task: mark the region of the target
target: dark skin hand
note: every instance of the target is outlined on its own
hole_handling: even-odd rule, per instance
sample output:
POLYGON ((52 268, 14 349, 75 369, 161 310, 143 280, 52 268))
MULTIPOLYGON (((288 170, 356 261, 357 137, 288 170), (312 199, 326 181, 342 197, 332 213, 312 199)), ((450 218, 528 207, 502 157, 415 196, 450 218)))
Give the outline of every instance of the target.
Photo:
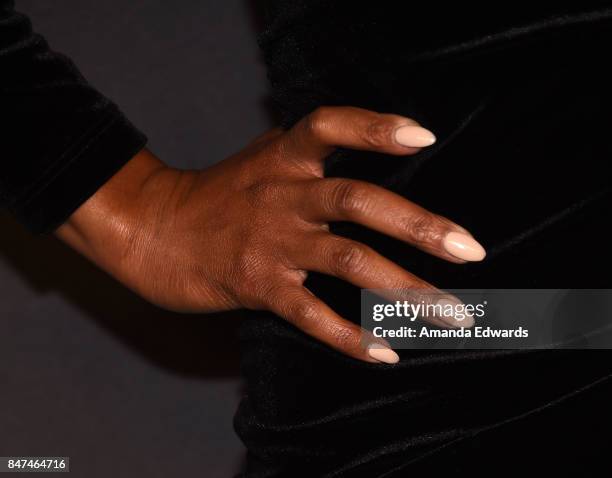
MULTIPOLYGON (((416 122, 407 118, 347 107, 319 108, 288 131, 273 130, 255 140, 241 152, 202 171, 179 170, 167 166, 145 149, 129 162, 56 231, 59 237, 148 301, 170 310, 186 312, 210 312, 242 308, 271 310, 311 336, 352 357, 370 362, 396 362, 396 353, 383 347, 374 352, 366 344, 385 344, 338 315, 303 286, 308 270, 336 276, 362 288, 436 290, 431 286, 363 244, 330 233, 327 224, 332 221, 352 221, 401 240, 438 257, 458 264, 484 258, 484 252, 465 229, 387 190, 365 182, 323 177, 323 161, 337 147, 374 151, 400 156, 418 153, 419 147, 406 146, 405 132, 421 132, 416 122)), ((459 324, 446 321, 445 326, 468 326, 472 323, 459 324)))

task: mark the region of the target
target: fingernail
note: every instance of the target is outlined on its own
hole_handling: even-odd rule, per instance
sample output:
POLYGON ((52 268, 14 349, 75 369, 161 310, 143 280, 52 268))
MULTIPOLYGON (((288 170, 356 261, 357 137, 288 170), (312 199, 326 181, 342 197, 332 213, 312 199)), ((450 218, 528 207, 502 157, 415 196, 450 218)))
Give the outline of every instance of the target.
POLYGON ((381 362, 389 364, 394 364, 399 362, 399 356, 393 350, 382 345, 377 343, 373 343, 368 346, 368 355, 372 358, 381 362))
POLYGON ((435 136, 431 131, 419 126, 407 125, 398 128, 395 132, 395 139, 400 145, 411 147, 423 147, 432 145, 436 140, 435 136))
POLYGON ((447 298, 442 298, 436 302, 436 305, 441 306, 443 314, 438 318, 451 327, 464 327, 469 328, 473 326, 475 322, 473 315, 465 311, 464 304, 460 301, 447 298))
POLYGON ((457 258, 468 261, 482 261, 486 255, 486 251, 474 238, 467 234, 456 232, 450 232, 444 239, 443 244, 446 251, 450 254, 457 258))

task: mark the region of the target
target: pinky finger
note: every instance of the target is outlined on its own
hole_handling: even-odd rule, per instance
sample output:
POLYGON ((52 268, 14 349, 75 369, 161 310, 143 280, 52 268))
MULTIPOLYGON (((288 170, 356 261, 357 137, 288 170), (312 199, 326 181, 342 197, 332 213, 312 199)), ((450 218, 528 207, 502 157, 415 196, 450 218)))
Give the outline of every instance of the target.
POLYGON ((270 310, 294 325, 307 334, 344 354, 362 361, 374 363, 395 363, 399 362, 399 356, 385 343, 375 338, 367 331, 340 316, 303 286, 285 286, 275 290, 274 298, 269 305, 270 310))

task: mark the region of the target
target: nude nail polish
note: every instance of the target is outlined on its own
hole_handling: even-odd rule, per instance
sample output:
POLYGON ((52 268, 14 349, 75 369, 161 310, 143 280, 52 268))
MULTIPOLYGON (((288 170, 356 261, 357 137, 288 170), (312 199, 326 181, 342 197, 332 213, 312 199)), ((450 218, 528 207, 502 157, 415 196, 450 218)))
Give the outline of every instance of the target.
POLYGON ((438 318, 448 325, 455 328, 463 327, 470 328, 475 324, 474 317, 463 309, 463 304, 461 301, 447 298, 442 298, 436 302, 436 305, 441 306, 443 311, 450 311, 459 312, 461 309, 462 316, 455 314, 443 315, 438 318))
POLYGON ((395 138, 396 142, 404 146, 411 147, 423 147, 432 145, 436 140, 435 135, 430 131, 422 127, 413 125, 407 125, 398 128, 395 132, 395 138))
POLYGON ((393 350, 382 345, 377 343, 368 345, 368 355, 372 358, 380 362, 390 364, 394 364, 399 362, 399 356, 393 350))
POLYGON ((443 246, 447 252, 457 258, 467 261, 482 261, 486 255, 485 249, 472 237, 466 234, 458 232, 451 232, 443 239, 443 246))

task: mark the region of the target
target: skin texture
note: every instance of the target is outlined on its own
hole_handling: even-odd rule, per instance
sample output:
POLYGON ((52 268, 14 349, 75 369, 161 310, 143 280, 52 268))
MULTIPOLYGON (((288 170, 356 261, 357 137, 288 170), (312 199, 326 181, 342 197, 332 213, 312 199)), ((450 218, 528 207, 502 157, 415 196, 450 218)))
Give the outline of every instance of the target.
MULTIPOLYGON (((169 168, 147 150, 141 152, 72 215, 56 232, 59 237, 145 299, 166 309, 185 312, 209 312, 241 308, 270 310, 317 339, 354 358, 372 362, 395 362, 397 356, 379 352, 369 354, 367 344, 382 343, 354 324, 342 318, 302 286, 309 270, 336 276, 363 288, 412 289, 436 289, 362 244, 329 233, 328 221, 353 221, 389 235, 446 260, 460 264, 466 262, 447 251, 443 241, 452 231, 469 241, 475 242, 465 229, 390 192, 366 182, 323 177, 323 160, 337 147, 375 151, 401 156, 417 153, 420 148, 407 146, 405 128, 398 138, 395 133, 404 126, 419 126, 408 118, 347 107, 324 107, 313 112, 288 131, 275 129, 258 138, 239 153, 201 172, 169 168)), ((423 131, 418 127, 419 137, 423 145, 423 131)))

